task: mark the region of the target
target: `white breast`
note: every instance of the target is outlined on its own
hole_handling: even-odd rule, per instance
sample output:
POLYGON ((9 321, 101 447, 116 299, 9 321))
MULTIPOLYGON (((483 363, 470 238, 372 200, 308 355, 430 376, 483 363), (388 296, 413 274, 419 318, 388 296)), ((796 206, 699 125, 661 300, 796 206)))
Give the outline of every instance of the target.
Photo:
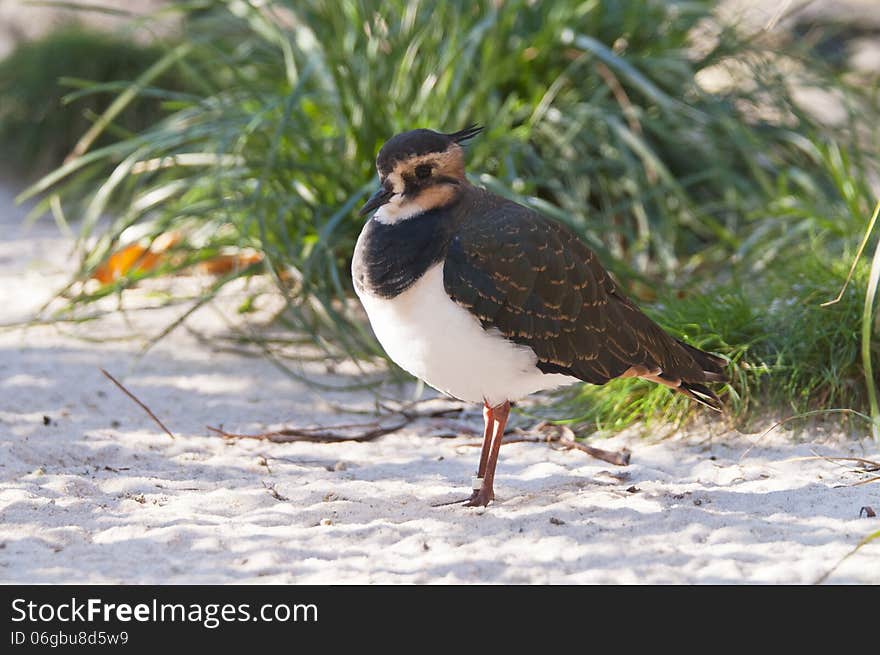
POLYGON ((443 286, 443 263, 428 270, 415 284, 393 299, 375 297, 363 292, 358 292, 376 336, 391 359, 404 369, 433 387, 459 399, 472 402, 486 402, 493 407, 507 400, 516 400, 533 392, 578 382, 577 378, 559 374, 544 374, 536 367, 537 357, 530 348, 512 343, 495 330, 485 331, 478 319, 449 298, 443 286))

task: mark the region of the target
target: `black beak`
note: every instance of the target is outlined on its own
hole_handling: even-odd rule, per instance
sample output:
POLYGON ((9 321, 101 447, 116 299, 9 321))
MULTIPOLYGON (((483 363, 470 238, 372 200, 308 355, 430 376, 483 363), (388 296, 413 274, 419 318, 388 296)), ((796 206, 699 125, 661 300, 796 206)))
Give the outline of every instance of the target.
POLYGON ((362 217, 375 210, 387 203, 393 194, 393 191, 389 190, 384 187, 380 187, 368 200, 359 211, 359 216, 362 217))

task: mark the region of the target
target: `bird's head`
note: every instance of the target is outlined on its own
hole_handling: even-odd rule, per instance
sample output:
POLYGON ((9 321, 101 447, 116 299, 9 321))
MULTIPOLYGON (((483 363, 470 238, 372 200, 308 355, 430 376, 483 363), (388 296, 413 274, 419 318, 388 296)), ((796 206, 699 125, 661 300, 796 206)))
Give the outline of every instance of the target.
POLYGON ((380 188, 360 210, 361 217, 375 211, 374 219, 387 223, 393 223, 451 203, 456 197, 461 186, 467 184, 465 173, 462 143, 478 134, 483 129, 475 125, 454 133, 446 134, 426 129, 417 129, 396 135, 386 142, 377 155, 376 164, 380 179, 380 188))

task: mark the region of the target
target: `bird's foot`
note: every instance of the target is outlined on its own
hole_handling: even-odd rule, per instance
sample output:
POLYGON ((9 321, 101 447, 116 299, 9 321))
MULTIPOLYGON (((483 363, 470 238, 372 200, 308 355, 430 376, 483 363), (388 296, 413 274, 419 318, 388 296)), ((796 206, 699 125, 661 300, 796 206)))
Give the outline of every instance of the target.
POLYGON ((486 486, 479 489, 475 489, 469 499, 463 505, 467 507, 484 507, 494 500, 494 491, 490 486, 487 490, 486 486))
POLYGON ((487 486, 482 484, 482 478, 474 478, 474 488, 470 498, 460 499, 434 504, 433 507, 440 507, 458 504, 462 504, 467 507, 484 507, 494 500, 494 490, 492 486, 487 486), (479 487, 475 486, 479 483, 479 487))

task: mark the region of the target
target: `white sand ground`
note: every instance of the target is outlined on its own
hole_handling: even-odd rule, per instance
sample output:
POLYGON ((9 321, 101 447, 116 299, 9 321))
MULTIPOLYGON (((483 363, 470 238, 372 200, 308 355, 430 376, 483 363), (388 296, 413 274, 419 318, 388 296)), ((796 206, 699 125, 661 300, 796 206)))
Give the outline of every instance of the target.
MULTIPOLYGON (((464 495, 478 455, 473 437, 442 438, 423 435, 433 427, 426 423, 367 443, 275 444, 251 441, 228 442, 208 435, 204 425, 222 423, 228 430, 259 431, 267 426, 331 424, 353 420, 332 411, 323 396, 295 383, 261 359, 212 350, 182 329, 139 360, 140 340, 111 340, 133 329, 151 335, 167 323, 173 311, 134 314, 130 326, 117 318, 65 329, 46 327, 0 332, 0 581, 25 583, 811 583, 825 573, 864 536, 880 528, 880 519, 858 518, 862 505, 880 510, 880 483, 849 486, 861 478, 830 462, 794 459, 814 454, 879 457, 873 442, 812 433, 808 442, 775 432, 740 461, 753 436, 696 433, 660 441, 620 436, 600 446, 632 448, 632 465, 618 468, 573 451, 557 451, 541 444, 511 444, 503 447, 496 489, 499 502, 484 510, 430 505, 464 495), (173 441, 100 374, 99 366, 114 372, 178 434, 173 441)), ((49 222, 24 232, 7 189, 0 196, 0 305, 4 322, 25 316, 66 280, 70 242, 49 222)), ((839 583, 880 583, 880 544, 874 542, 846 561, 829 579, 839 583)), ((192 325, 211 333, 226 330, 218 312, 235 316, 236 299, 232 296, 194 315, 192 325)), ((366 407, 366 398, 333 392, 332 401, 366 407)), ((478 429, 479 413, 467 419, 478 429)))

